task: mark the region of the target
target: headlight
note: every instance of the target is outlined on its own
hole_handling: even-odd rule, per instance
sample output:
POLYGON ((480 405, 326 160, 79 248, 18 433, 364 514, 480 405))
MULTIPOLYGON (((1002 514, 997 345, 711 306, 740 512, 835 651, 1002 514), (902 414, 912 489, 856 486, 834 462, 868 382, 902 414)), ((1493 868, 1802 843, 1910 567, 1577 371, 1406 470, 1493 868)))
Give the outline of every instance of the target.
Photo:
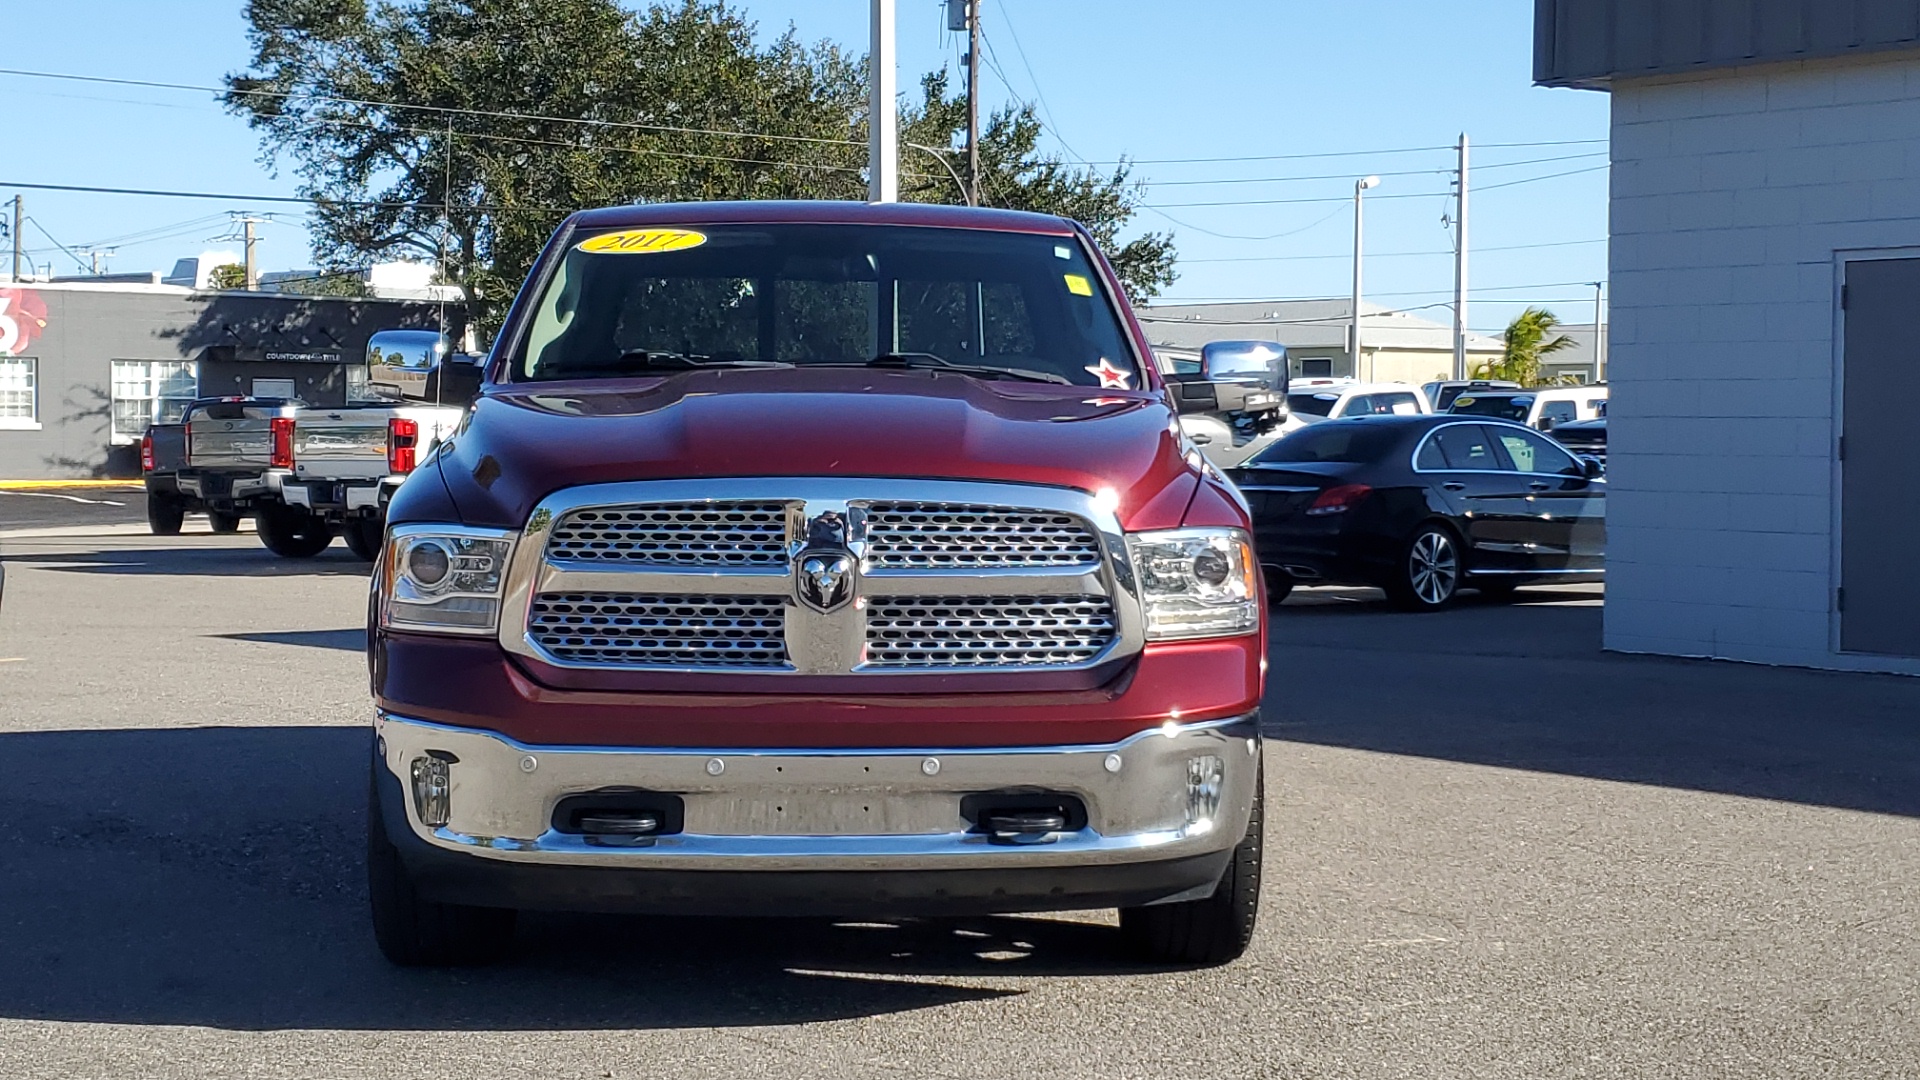
POLYGON ((1229 528, 1191 528, 1128 535, 1127 542, 1145 606, 1147 640, 1171 640, 1239 635, 1255 631, 1259 625, 1256 581, 1257 561, 1246 532, 1229 528))
POLYGON ((380 577, 382 626, 396 630, 464 634, 491 634, 497 629, 506 572, 512 549, 512 534, 501 531, 437 525, 395 526, 386 546, 380 577))

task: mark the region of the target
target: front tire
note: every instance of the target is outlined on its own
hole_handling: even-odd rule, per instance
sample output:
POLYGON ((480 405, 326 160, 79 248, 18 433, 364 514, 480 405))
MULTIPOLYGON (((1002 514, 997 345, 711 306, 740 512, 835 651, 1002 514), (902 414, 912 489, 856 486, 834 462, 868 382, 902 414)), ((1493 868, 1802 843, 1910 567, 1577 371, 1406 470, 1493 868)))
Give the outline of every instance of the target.
POLYGON ((371 562, 378 557, 384 537, 384 522, 378 518, 360 518, 348 522, 341 533, 348 547, 356 557, 371 562))
POLYGON ((178 500, 149 490, 147 494, 147 516, 152 535, 165 536, 178 535, 181 531, 185 515, 184 505, 178 500))
POLYGON ((332 534, 325 521, 306 511, 284 506, 268 506, 261 509, 256 516, 256 529, 264 545, 275 554, 284 558, 310 558, 324 551, 332 542, 332 534))
POLYGON ((1120 932, 1131 950, 1152 962, 1187 965, 1216 965, 1240 958, 1250 944, 1257 921, 1262 869, 1264 782, 1262 769, 1258 780, 1248 827, 1215 891, 1204 899, 1120 909, 1120 932))
MULTIPOLYGON (((386 831, 375 773, 369 792, 367 863, 371 917, 376 941, 383 955, 394 965, 406 967, 472 965, 493 961, 505 954, 511 945, 516 911, 438 903, 422 899, 386 831)), ((383 768, 376 760, 374 770, 383 768)))
POLYGON ((1283 570, 1269 569, 1264 573, 1268 608, 1279 608, 1287 598, 1295 586, 1295 580, 1292 575, 1283 570))
POLYGON ((1387 583, 1386 590, 1391 601, 1403 610, 1419 612, 1439 611, 1454 602, 1462 581, 1462 564, 1459 541, 1451 530, 1441 524, 1428 524, 1420 528, 1408 543, 1393 579, 1387 583))
POLYGON ((209 512, 209 519, 212 531, 217 534, 232 534, 238 531, 241 520, 241 515, 234 513, 209 512))

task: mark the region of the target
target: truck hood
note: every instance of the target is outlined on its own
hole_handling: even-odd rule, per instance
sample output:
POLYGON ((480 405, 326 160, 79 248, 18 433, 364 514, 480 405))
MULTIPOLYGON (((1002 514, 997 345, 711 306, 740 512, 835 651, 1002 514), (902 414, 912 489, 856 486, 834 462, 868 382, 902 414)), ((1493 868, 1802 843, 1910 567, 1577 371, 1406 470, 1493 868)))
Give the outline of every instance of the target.
POLYGON ((836 369, 724 369, 636 379, 570 381, 495 387, 477 402, 466 425, 436 461, 463 522, 518 529, 541 499, 561 488, 606 482, 714 477, 829 476, 989 480, 1115 492, 1122 524, 1129 529, 1177 527, 1200 480, 1200 470, 1186 460, 1173 413, 1159 392, 1106 390, 1010 381, 985 381, 951 372, 836 369))

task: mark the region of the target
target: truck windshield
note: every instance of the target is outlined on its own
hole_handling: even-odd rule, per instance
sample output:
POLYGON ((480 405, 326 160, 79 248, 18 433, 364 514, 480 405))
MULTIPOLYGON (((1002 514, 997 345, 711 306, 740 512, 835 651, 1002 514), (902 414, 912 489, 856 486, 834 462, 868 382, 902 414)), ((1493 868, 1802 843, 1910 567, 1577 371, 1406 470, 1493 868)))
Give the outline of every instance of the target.
POLYGON ((1144 387, 1117 311, 1077 238, 941 228, 855 225, 758 224, 643 228, 602 232, 573 240, 536 303, 525 344, 511 363, 515 381, 608 377, 716 366, 859 364, 958 368, 974 374, 1113 388, 1144 387))
POLYGON ((1488 416, 1519 421, 1526 419, 1534 402, 1534 395, 1480 394, 1461 394, 1448 409, 1450 413, 1488 416))

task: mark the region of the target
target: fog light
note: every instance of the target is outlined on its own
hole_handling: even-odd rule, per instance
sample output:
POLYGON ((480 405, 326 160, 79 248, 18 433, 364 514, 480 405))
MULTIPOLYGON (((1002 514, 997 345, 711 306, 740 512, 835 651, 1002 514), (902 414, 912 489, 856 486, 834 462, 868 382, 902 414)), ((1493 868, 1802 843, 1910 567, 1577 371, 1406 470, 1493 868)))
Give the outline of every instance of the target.
POLYGON ((447 762, 431 756, 420 756, 411 762, 411 776, 416 815, 424 825, 434 828, 445 827, 450 821, 450 770, 447 762))
POLYGON ((1189 758, 1187 769, 1187 818, 1189 826, 1210 826, 1220 810, 1224 783, 1224 768, 1222 760, 1218 756, 1208 755, 1189 758))

